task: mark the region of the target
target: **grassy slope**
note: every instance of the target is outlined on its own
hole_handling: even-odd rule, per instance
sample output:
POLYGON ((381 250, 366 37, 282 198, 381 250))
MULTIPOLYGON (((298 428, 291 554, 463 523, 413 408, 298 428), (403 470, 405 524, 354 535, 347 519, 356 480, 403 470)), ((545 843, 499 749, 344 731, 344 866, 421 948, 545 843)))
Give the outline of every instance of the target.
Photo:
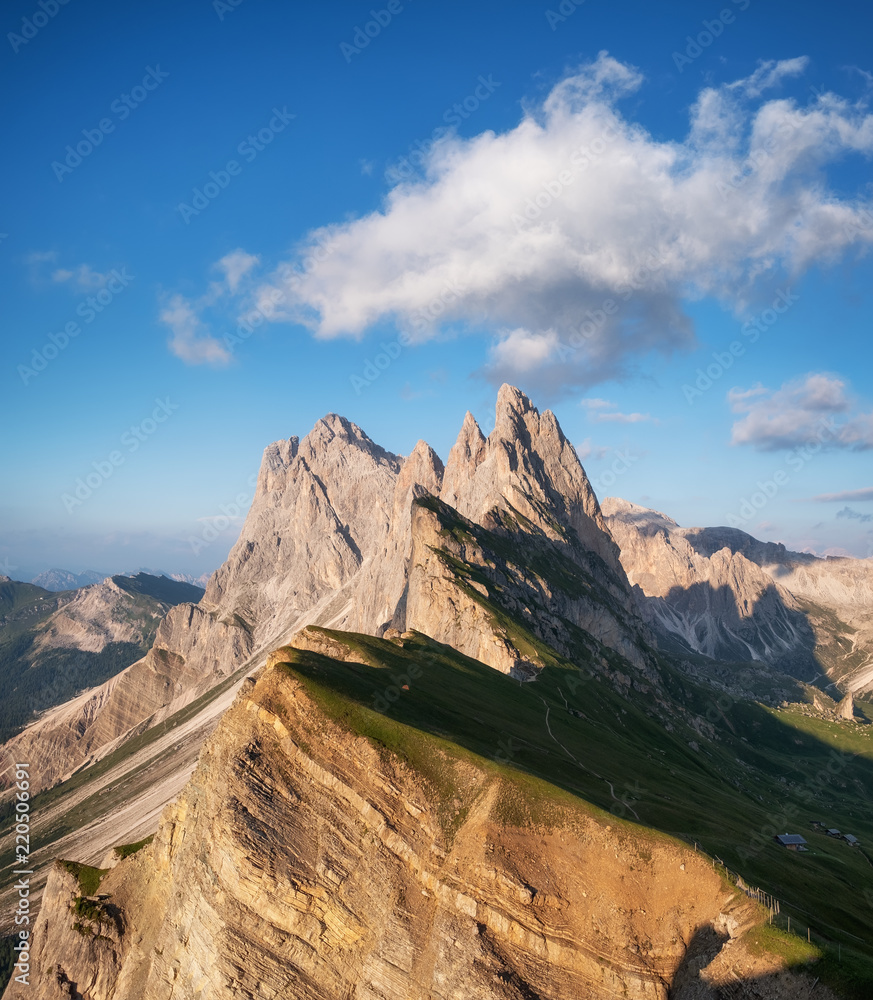
MULTIPOLYGON (((430 765, 424 733, 535 778, 622 818, 662 832, 698 841, 754 884, 759 884, 783 900, 783 923, 790 912, 796 929, 809 923, 818 943, 841 942, 845 970, 854 963, 863 997, 873 988, 873 964, 862 956, 873 953, 873 935, 862 887, 873 891, 873 869, 859 850, 809 831, 807 820, 821 813, 873 840, 873 759, 867 734, 818 724, 803 716, 786 716, 751 705, 735 705, 726 712, 725 734, 710 742, 677 720, 672 734, 647 713, 646 697, 620 694, 603 681, 552 654, 537 682, 523 685, 420 635, 402 646, 367 636, 328 632, 365 655, 370 665, 340 662, 311 652, 288 650, 290 667, 324 709, 354 730, 398 752, 426 773, 430 765), (844 770, 842 780, 860 783, 851 803, 835 791, 830 802, 825 792, 809 804, 796 787, 824 766, 832 749, 863 753, 844 770), (769 831, 773 802, 798 808, 795 824, 813 846, 809 854, 794 854, 777 846, 769 831), (750 834, 765 827, 767 834, 751 843, 750 834), (692 739, 702 748, 697 752, 688 745, 692 739)), ((530 785, 523 808, 532 820, 546 803, 540 781, 530 785)), ((845 980, 840 986, 851 996, 851 984, 845 980)))

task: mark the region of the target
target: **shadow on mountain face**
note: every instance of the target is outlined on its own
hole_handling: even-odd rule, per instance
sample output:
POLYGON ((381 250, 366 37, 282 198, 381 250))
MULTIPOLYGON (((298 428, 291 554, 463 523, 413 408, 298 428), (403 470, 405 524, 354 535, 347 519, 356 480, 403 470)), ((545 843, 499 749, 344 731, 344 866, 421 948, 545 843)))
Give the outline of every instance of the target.
POLYGON ((701 972, 714 961, 729 938, 711 926, 703 926, 696 931, 686 950, 683 960, 673 977, 668 994, 669 1000, 708 1000, 717 996, 701 977, 701 972))
MULTIPOLYGON (((674 975, 668 990, 668 1000, 814 1000, 816 993, 818 978, 801 964, 793 965, 790 970, 796 975, 789 976, 785 972, 743 978, 729 972, 730 980, 717 985, 710 982, 706 970, 718 958, 729 938, 711 926, 703 926, 698 929, 689 944, 682 962, 674 975), (804 972, 808 975, 798 982, 795 976, 804 972)), ((714 978, 725 980, 725 971, 721 968, 714 978)))
POLYGON ((754 603, 746 602, 741 606, 734 591, 727 585, 716 587, 708 582, 697 582, 686 588, 673 586, 666 597, 654 600, 666 606, 679 620, 673 620, 655 611, 656 620, 673 635, 685 641, 693 650, 714 659, 742 662, 757 660, 797 679, 811 684, 823 671, 815 655, 815 634, 806 614, 786 605, 775 584, 767 586, 754 603))

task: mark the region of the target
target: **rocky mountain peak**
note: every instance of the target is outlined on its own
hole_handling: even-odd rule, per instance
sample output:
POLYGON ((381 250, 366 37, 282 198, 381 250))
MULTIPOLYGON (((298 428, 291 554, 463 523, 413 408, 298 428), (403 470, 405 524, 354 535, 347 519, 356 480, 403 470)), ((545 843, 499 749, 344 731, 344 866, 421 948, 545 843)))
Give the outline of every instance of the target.
POLYGON ((614 519, 623 523, 635 525, 638 529, 648 525, 669 529, 680 528, 678 522, 658 511, 631 502, 621 498, 608 497, 601 500, 601 509, 604 516, 610 519, 614 519))
POLYGON ((495 508, 521 515, 534 528, 553 538, 564 537, 568 531, 575 534, 584 547, 596 553, 620 578, 624 575, 618 561, 618 552, 608 532, 593 490, 574 448, 566 438, 554 414, 548 410, 541 414, 524 393, 511 385, 503 385, 498 394, 494 430, 485 440, 469 413, 450 455, 440 499, 454 507, 464 516, 481 524, 495 508))
POLYGON ((407 509, 411 500, 410 492, 417 485, 438 496, 442 486, 445 469, 441 460, 432 447, 423 440, 419 440, 413 450, 403 464, 399 473, 395 490, 395 512, 400 513, 399 508, 407 509))
POLYGON ((455 506, 465 484, 470 480, 486 453, 486 439, 471 412, 467 411, 457 440, 450 451, 443 481, 442 494, 445 501, 455 506))

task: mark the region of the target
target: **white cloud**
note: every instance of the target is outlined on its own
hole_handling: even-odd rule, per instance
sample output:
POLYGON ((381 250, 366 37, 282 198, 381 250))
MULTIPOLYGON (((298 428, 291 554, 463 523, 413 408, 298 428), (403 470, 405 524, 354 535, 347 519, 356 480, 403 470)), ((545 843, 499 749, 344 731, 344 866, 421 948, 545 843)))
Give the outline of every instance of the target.
POLYGON ((241 281, 259 262, 260 258, 256 255, 250 254, 239 248, 223 256, 215 266, 224 273, 226 284, 231 292, 236 292, 241 281))
POLYGON ((160 321, 170 328, 171 336, 168 342, 171 352, 190 365, 205 364, 220 366, 230 362, 231 352, 227 343, 219 340, 212 334, 206 317, 213 310, 226 311, 228 307, 237 307, 246 291, 250 291, 250 275, 260 262, 259 257, 237 248, 216 261, 214 268, 222 273, 222 279, 210 281, 205 292, 200 297, 190 298, 180 294, 174 294, 160 312, 160 321))
POLYGON ((33 251, 27 255, 26 260, 27 264, 37 264, 54 261, 57 257, 57 251, 33 251))
POLYGON ((527 107, 518 125, 502 133, 487 131, 471 138, 448 136, 428 150, 421 175, 392 187, 381 210, 309 232, 292 260, 281 263, 250 299, 270 320, 303 323, 318 337, 360 336, 379 322, 390 321, 419 341, 462 326, 490 338, 490 358, 484 374, 494 381, 519 381, 541 392, 589 385, 625 374, 644 354, 688 348, 693 342, 693 327, 681 304, 690 297, 713 295, 739 311, 746 307, 765 278, 787 280, 853 246, 866 249, 873 240, 873 206, 859 195, 841 194, 829 186, 825 169, 850 153, 873 153, 873 117, 862 107, 825 92, 803 107, 788 99, 757 100, 766 89, 804 70, 806 58, 763 63, 746 80, 703 90, 692 108, 688 135, 681 141, 660 141, 619 111, 618 100, 642 86, 641 74, 604 54, 560 82, 541 103, 527 107))
POLYGON ((631 424, 643 422, 650 422, 658 423, 658 421, 650 415, 637 412, 625 413, 617 411, 615 403, 599 398, 587 398, 580 401, 580 405, 588 411, 588 417, 596 423, 611 422, 625 424, 631 424))
POLYGON ((806 56, 777 61, 773 60, 762 61, 753 73, 748 77, 728 85, 727 89, 739 89, 746 95, 750 97, 758 97, 766 90, 779 84, 784 78, 800 75, 806 70, 809 62, 806 56))
POLYGON ((731 443, 736 445, 749 444, 766 451, 797 447, 817 440, 828 446, 860 450, 873 449, 873 413, 850 413, 852 406, 845 381, 837 376, 825 373, 811 373, 803 377, 786 383, 774 391, 758 385, 749 390, 733 389, 727 394, 732 411, 745 415, 733 425, 731 443))
POLYGON ((58 253, 54 251, 35 251, 28 254, 25 260, 29 266, 31 279, 36 285, 43 286, 48 279, 55 284, 66 285, 76 292, 85 292, 98 290, 104 287, 111 278, 111 272, 104 273, 96 270, 89 264, 84 263, 71 267, 57 267, 48 274, 45 265, 57 263, 58 253))
POLYGON ((63 284, 70 284, 79 290, 84 291, 97 290, 104 287, 111 277, 110 273, 103 273, 96 271, 88 264, 81 264, 72 269, 58 268, 52 273, 51 278, 53 282, 63 284))
POLYGON ((230 360, 230 354, 221 342, 209 334, 191 303, 181 295, 173 295, 160 314, 160 320, 170 328, 172 336, 168 342, 171 352, 188 364, 209 364, 217 366, 227 364, 230 360))
POLYGON ((596 422, 614 422, 626 424, 654 421, 650 414, 646 413, 633 412, 627 414, 619 412, 600 412, 596 418, 596 422))

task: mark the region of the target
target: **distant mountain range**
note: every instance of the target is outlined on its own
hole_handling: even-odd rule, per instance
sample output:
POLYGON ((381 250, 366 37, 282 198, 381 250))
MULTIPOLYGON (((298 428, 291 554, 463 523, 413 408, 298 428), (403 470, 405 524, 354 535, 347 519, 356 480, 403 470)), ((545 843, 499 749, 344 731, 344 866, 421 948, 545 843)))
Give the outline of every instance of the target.
POLYGON ((204 590, 186 583, 140 573, 133 576, 117 576, 73 590, 57 592, 0 576, 0 688, 4 692, 0 710, 0 742, 8 739, 39 712, 72 698, 85 689, 95 687, 126 668, 147 653, 160 621, 170 608, 185 601, 198 602, 204 590))
POLYGON ((78 574, 58 568, 45 571, 33 578, 30 582, 34 585, 51 592, 58 592, 71 590, 101 582, 106 576, 90 569, 78 574))
MULTIPOLYGON (((109 574, 102 574, 92 570, 86 570, 78 574, 67 570, 55 568, 42 572, 30 581, 34 585, 51 592, 58 592, 76 589, 103 581, 109 574)), ((168 573, 164 571, 141 567, 135 570, 119 575, 132 576, 142 573, 155 577, 163 576, 176 581, 188 583, 200 587, 205 587, 211 573, 205 573, 197 577, 190 574, 180 573, 168 573)))

